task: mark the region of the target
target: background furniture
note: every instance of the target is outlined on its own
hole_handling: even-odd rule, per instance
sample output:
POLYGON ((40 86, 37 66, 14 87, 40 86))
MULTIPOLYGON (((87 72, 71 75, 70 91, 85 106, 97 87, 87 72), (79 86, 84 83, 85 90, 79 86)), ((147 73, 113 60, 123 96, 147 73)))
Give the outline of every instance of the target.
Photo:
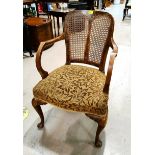
MULTIPOLYGON (((47 15, 49 18, 48 11, 48 3, 68 3, 68 8, 73 8, 79 10, 94 10, 94 6, 95 7, 99 8, 99 0, 80 0, 76 1, 62 0, 23 0, 23 5, 26 6, 26 5, 30 6, 31 4, 35 4, 36 8, 36 13, 38 18, 41 15, 47 15), (40 8, 41 10, 38 9, 40 8)), ((111 0, 102 0, 102 4, 103 4, 102 8, 105 8, 105 3, 111 0)))
POLYGON ((44 128, 44 117, 40 105, 44 105, 48 103, 56 106, 65 110, 84 113, 90 118, 97 122, 98 126, 96 131, 95 144, 96 147, 101 147, 103 142, 99 139, 99 135, 106 125, 108 113, 108 101, 109 87, 111 79, 112 72, 114 60, 117 54, 118 49, 113 39, 114 21, 113 17, 109 13, 97 11, 91 11, 83 10, 85 11, 75 10, 67 14, 65 18, 64 29, 64 33, 61 35, 55 38, 41 43, 37 52, 36 57, 36 67, 42 78, 42 79, 33 89, 33 93, 34 97, 32 100, 32 104, 35 109, 41 118, 41 122, 38 124, 38 128, 44 128), (52 44, 65 38, 66 48, 66 65, 63 66, 51 72, 50 74, 42 68, 41 61, 41 56, 45 46, 52 44), (113 50, 111 54, 107 73, 105 75, 105 64, 109 47, 111 47, 113 50), (87 66, 77 65, 72 64, 74 63, 83 63, 88 64, 87 66), (90 65, 98 67, 94 68, 90 67, 90 65))
POLYGON ((76 9, 77 10, 94 10, 94 0, 81 0, 77 1, 61 0, 50 0, 52 1, 48 0, 44 0, 48 3, 45 4, 47 5, 45 11, 49 18, 53 17, 52 18, 53 23, 53 32, 55 37, 60 35, 63 31, 64 20, 67 13, 76 9), (61 9, 58 4, 58 3, 55 2, 62 2, 60 3, 64 2, 68 4, 68 8, 66 9, 61 9), (48 9, 50 4, 50 2, 55 3, 57 4, 57 8, 51 9, 53 10, 48 9), (60 30, 61 28, 61 32, 60 30))
POLYGON ((123 19, 122 19, 123 21, 128 14, 128 10, 131 9, 131 0, 126 0, 125 7, 123 11, 123 19))
POLYGON ((29 41, 30 37, 30 34, 28 28, 28 26, 27 25, 23 23, 23 52, 28 51, 31 57, 35 56, 31 53, 33 53, 31 48, 30 39, 29 41))
POLYGON ((47 15, 49 19, 50 17, 50 16, 48 12, 49 11, 48 8, 49 3, 56 3, 58 6, 58 3, 67 3, 70 1, 68 0, 37 0, 37 5, 38 7, 39 3, 42 7, 42 12, 39 11, 38 8, 37 6, 37 12, 39 12, 37 14, 38 18, 40 15, 47 15))
POLYGON ((29 17, 36 16, 38 12, 36 11, 38 10, 35 10, 35 7, 36 7, 37 8, 36 5, 37 7, 37 1, 35 0, 23 0, 23 16, 25 17, 29 17), (36 6, 34 7, 30 6, 33 4, 35 5, 33 6, 36 6))
POLYGON ((55 37, 58 36, 63 32, 64 28, 64 24, 65 16, 66 16, 68 12, 75 10, 73 9, 66 9, 64 10, 60 9, 56 9, 54 10, 48 11, 48 13, 50 16, 51 17, 52 15, 53 23, 53 32, 55 37), (61 28, 61 32, 60 30, 61 28))
POLYGON ((94 0, 81 0, 77 1, 70 1, 68 5, 69 8, 75 8, 77 10, 94 10, 94 0))
POLYGON ((25 34, 24 33, 24 37, 23 41, 27 43, 22 43, 25 45, 26 44, 27 47, 24 48, 27 48, 32 51, 32 50, 37 51, 39 45, 41 41, 45 41, 53 38, 53 34, 52 29, 51 19, 48 19, 36 17, 30 17, 26 19, 24 19, 25 31, 24 29, 25 34), (26 33, 28 35, 25 35, 26 33))
MULTIPOLYGON (((99 7, 99 0, 80 0, 76 1, 62 0, 24 0, 23 3, 24 6, 28 5, 30 8, 30 5, 34 3, 36 6, 36 13, 37 17, 44 16, 48 17, 50 20, 52 15, 52 19, 53 31, 55 37, 60 35, 60 34, 62 31, 60 33, 60 27, 63 31, 63 28, 64 19, 67 13, 75 9, 78 10, 94 10, 94 6, 99 7), (67 3, 68 5, 68 9, 61 9, 59 5, 59 3, 67 3), (52 2, 53 4, 55 3, 57 7, 51 10, 49 9, 52 2)), ((104 6, 104 3, 103 4, 104 6)))
POLYGON ((59 3, 67 3, 70 1, 68 0, 38 0, 38 4, 40 4, 41 3, 43 8, 43 12, 40 13, 39 11, 38 16, 43 15, 47 15, 50 20, 52 16, 52 19, 53 31, 54 37, 55 37, 60 35, 63 31, 63 27, 64 19, 67 13, 71 10, 74 10, 72 9, 61 9, 59 5, 59 3), (55 4, 55 8, 50 9, 52 4, 55 4), (61 29, 62 31, 59 30, 61 29))
POLYGON ((24 18, 23 25, 23 52, 26 53, 24 52, 29 52, 31 57, 35 56, 31 53, 33 53, 32 51, 33 49, 31 45, 31 40, 30 42, 31 35, 29 30, 29 26, 28 25, 24 23, 25 19, 29 17, 35 17, 37 15, 38 11, 34 9, 37 8, 37 4, 36 0, 23 0, 23 20, 24 18), (32 5, 32 4, 34 4, 33 8, 32 5))

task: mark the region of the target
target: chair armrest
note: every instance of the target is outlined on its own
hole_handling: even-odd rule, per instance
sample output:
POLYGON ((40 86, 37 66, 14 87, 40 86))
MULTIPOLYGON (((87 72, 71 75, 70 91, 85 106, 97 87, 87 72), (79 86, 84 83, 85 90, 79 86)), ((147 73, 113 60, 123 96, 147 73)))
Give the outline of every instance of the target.
POLYGON ((112 37, 111 40, 110 46, 113 50, 114 53, 118 53, 118 48, 114 40, 113 39, 112 37))
POLYGON ((111 54, 110 53, 110 57, 109 64, 107 74, 105 84, 103 89, 103 93, 104 92, 108 94, 109 92, 109 87, 111 79, 112 72, 113 68, 114 61, 116 56, 117 56, 118 50, 118 48, 116 44, 113 39, 112 37, 111 40, 111 45, 110 45, 113 50, 111 54))
POLYGON ((47 77, 48 76, 48 72, 43 69, 41 64, 41 60, 42 52, 44 51, 45 47, 50 45, 56 42, 64 39, 64 32, 63 34, 55 38, 42 42, 40 44, 37 51, 36 56, 36 67, 42 78, 43 79, 47 77))

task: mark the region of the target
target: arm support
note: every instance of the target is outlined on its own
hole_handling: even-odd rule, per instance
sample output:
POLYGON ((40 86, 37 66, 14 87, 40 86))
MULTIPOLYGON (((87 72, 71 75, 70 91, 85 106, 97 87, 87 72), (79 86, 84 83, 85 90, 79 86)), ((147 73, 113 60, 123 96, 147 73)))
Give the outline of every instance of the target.
POLYGON ((113 50, 110 56, 109 64, 106 78, 105 84, 103 90, 103 92, 108 93, 109 91, 109 87, 111 79, 112 72, 113 68, 114 61, 116 56, 117 56, 118 50, 118 48, 116 44, 113 39, 112 37, 111 39, 111 44, 110 45, 113 50))
POLYGON ((51 39, 47 41, 41 42, 37 51, 36 56, 36 65, 37 69, 40 74, 42 78, 43 79, 47 77, 48 76, 48 72, 43 69, 41 64, 41 60, 42 52, 44 51, 45 47, 50 45, 56 42, 64 39, 64 32, 62 35, 55 38, 51 39))

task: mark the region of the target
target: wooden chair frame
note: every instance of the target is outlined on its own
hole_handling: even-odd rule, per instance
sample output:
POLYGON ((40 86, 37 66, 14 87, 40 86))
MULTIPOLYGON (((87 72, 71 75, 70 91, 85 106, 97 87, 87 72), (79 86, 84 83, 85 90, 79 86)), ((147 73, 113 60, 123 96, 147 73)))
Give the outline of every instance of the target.
MULTIPOLYGON (((105 84, 103 90, 103 92, 108 94, 109 92, 109 87, 111 79, 113 67, 114 62, 116 55, 117 57, 118 48, 114 41, 112 36, 113 34, 113 24, 112 23, 111 29, 112 31, 109 33, 111 33, 107 39, 107 45, 105 49, 104 50, 108 52, 109 47, 111 47, 113 50, 110 56, 109 64, 107 72, 105 84)), ((61 40, 66 39, 66 43, 67 49, 66 51, 70 49, 69 48, 67 45, 67 36, 64 32, 63 34, 53 39, 43 42, 40 43, 36 56, 36 67, 42 78, 43 79, 47 77, 48 76, 48 72, 43 69, 41 64, 41 60, 42 54, 46 48, 46 47, 51 45, 52 44, 61 40)), ((98 125, 96 133, 95 142, 95 146, 97 147, 101 147, 102 145, 102 143, 100 139, 99 140, 99 136, 101 132, 104 128, 106 124, 107 120, 108 113, 107 113, 103 116, 99 116, 91 114, 86 113, 86 117, 87 116, 91 119, 97 122, 98 125)), ((32 104, 35 109, 39 115, 41 120, 42 121, 38 124, 38 128, 43 128, 44 126, 44 118, 42 110, 40 106, 40 105, 44 105, 48 103, 42 101, 38 99, 33 98, 32 100, 32 104)), ((103 55, 101 61, 102 65, 100 64, 98 64, 98 66, 100 71, 104 71, 106 57, 107 56, 107 52, 105 55, 105 58, 103 55)), ((75 61, 70 59, 69 54, 69 52, 67 52, 66 64, 68 65, 72 62, 77 62, 75 61)), ((86 61, 83 63, 86 63, 91 64, 91 63, 86 61)), ((97 64, 93 64, 93 62, 92 65, 93 65, 97 66, 97 64)), ((112 18, 112 17, 113 16, 109 17, 112 18)), ((87 46, 86 49, 87 51, 87 46)), ((108 112, 108 109, 107 110, 108 112)))

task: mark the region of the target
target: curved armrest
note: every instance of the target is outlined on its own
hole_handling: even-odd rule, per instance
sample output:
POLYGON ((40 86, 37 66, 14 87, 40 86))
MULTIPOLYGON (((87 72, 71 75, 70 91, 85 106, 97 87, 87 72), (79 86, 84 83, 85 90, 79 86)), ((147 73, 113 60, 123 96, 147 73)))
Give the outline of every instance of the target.
POLYGON ((113 39, 112 37, 111 39, 111 45, 110 45, 113 50, 110 56, 109 64, 106 78, 105 85, 104 84, 103 92, 108 93, 109 91, 109 87, 111 79, 112 72, 113 68, 114 61, 116 56, 117 56, 118 50, 118 48, 116 44, 113 39))
POLYGON ((41 64, 41 60, 42 52, 44 51, 45 47, 50 45, 56 42, 64 39, 64 32, 61 36, 48 40, 40 43, 40 44, 37 51, 36 56, 36 67, 42 78, 43 79, 47 77, 48 76, 48 72, 43 69, 41 64))

